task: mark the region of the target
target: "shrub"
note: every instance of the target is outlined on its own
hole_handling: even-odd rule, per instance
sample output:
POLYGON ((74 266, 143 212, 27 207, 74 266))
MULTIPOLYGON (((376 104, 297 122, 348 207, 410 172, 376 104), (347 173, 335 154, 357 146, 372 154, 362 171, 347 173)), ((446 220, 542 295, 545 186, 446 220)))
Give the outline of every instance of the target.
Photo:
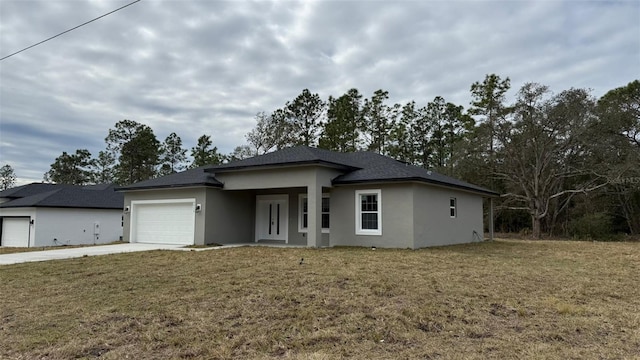
POLYGON ((571 220, 568 227, 569 235, 575 238, 581 239, 600 240, 615 240, 617 236, 613 233, 612 222, 612 217, 604 212, 585 214, 579 218, 571 220))

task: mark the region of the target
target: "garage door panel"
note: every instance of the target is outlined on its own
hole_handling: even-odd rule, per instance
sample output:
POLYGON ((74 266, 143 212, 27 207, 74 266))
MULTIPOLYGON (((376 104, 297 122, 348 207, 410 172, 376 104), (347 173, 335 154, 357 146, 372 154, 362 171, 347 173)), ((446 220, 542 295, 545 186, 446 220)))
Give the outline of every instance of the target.
POLYGON ((173 202, 163 203, 141 204, 134 206, 134 210, 133 238, 133 242, 144 243, 154 243, 181 244, 190 245, 194 243, 195 218, 194 213, 194 201, 187 202, 173 202))
POLYGON ((8 247, 28 247, 29 241, 29 218, 4 218, 2 221, 2 231, 1 246, 8 247))

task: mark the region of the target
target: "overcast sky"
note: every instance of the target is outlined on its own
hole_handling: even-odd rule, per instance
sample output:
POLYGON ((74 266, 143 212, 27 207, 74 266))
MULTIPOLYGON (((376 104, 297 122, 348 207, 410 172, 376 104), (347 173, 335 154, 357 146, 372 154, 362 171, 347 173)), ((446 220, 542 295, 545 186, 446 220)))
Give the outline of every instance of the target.
MULTIPOLYGON (((0 62, 0 166, 9 163, 15 170, 20 183, 39 181, 59 154, 85 148, 95 155, 105 148, 104 138, 115 123, 126 118, 151 126, 160 141, 173 131, 182 138, 185 148, 191 148, 201 134, 211 135, 217 148, 226 154, 245 142, 244 136, 254 125, 254 115, 260 111, 270 112, 296 97, 305 87, 325 98, 356 88, 368 98, 377 89, 388 90, 391 103, 414 100, 422 106, 437 96, 468 108, 470 85, 492 72, 512 80, 511 101, 517 89, 526 82, 538 82, 549 86, 556 93, 572 87, 590 88, 595 97, 640 78, 640 1, 303 1, 195 1, 143 0, 120 11, 0 62)), ((133 0, 0 0, 0 58, 124 5, 133 0)))

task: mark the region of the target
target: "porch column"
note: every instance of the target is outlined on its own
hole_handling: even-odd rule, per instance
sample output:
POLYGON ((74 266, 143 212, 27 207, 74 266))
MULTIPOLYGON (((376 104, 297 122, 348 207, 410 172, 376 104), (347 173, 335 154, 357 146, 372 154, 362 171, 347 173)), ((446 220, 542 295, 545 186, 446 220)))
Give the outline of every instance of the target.
POLYGON ((322 185, 316 177, 307 187, 308 218, 307 237, 307 247, 317 247, 321 244, 322 234, 322 212, 321 208, 322 204, 322 185))
POLYGON ((489 240, 492 241, 494 240, 494 212, 493 201, 493 197, 489 197, 489 240))

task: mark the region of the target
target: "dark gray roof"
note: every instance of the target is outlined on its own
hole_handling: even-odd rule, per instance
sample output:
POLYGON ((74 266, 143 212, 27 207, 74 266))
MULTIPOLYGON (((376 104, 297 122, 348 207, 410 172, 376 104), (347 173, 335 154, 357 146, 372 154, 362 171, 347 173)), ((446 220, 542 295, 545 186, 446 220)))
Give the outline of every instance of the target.
POLYGON ((49 184, 43 184, 35 183, 22 186, 16 191, 9 193, 10 196, 6 196, 4 191, 0 193, 0 197, 12 198, 14 199, 0 204, 0 208, 33 207, 83 208, 100 209, 122 209, 124 202, 124 195, 114 191, 114 186, 110 184, 88 186, 86 187, 80 186, 49 184))
POLYGON ((214 165, 208 165, 161 177, 148 180, 125 186, 117 187, 115 191, 126 190, 137 190, 163 188, 175 188, 193 186, 206 186, 221 187, 224 185, 211 174, 204 171, 214 165))
POLYGON ((8 189, 0 192, 0 198, 20 198, 29 196, 57 189, 64 187, 72 186, 73 185, 68 185, 45 183, 32 183, 30 184, 24 185, 8 189))
POLYGON ((414 181, 463 189, 493 196, 499 195, 490 190, 450 177, 419 167, 407 164, 385 156, 370 152, 361 152, 343 153, 303 146, 298 146, 277 151, 254 157, 225 164, 208 166, 190 170, 118 188, 115 190, 129 190, 182 187, 189 186, 210 186, 223 187, 222 183, 215 179, 215 173, 228 172, 251 168, 304 165, 321 165, 340 169, 344 173, 333 180, 334 185, 379 182, 401 182, 414 181))
POLYGON ((356 169, 358 166, 352 163, 348 153, 343 153, 304 146, 298 146, 280 150, 262 155, 211 167, 207 172, 219 172, 229 170, 235 170, 249 168, 273 166, 316 164, 322 164, 328 166, 347 169, 356 169))
POLYGON ((409 164, 404 163, 396 160, 376 153, 368 152, 356 152, 348 154, 352 161, 361 165, 359 169, 339 176, 333 180, 333 185, 378 182, 388 182, 415 181, 469 190, 495 196, 499 194, 488 189, 468 183, 464 181, 440 174, 436 172, 409 164))

